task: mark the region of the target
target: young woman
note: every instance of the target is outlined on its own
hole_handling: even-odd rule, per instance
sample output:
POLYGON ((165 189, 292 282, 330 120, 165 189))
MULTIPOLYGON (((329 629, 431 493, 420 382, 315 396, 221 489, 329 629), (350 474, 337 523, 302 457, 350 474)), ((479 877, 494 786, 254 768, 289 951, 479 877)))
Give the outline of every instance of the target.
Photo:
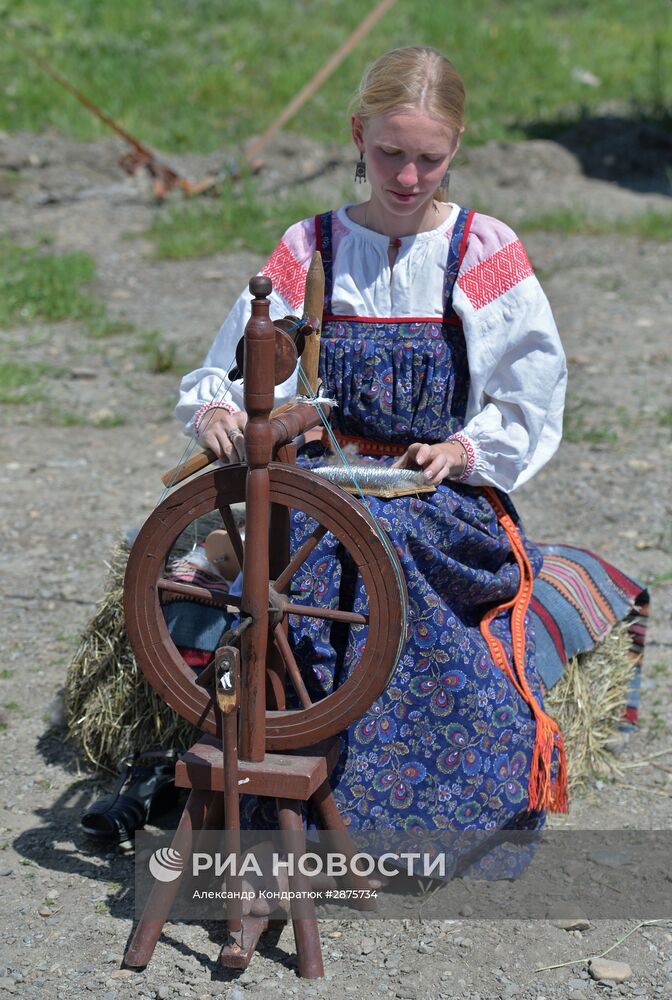
MULTIPOLYGON (((271 313, 274 319, 302 310, 307 266, 316 247, 322 251, 326 278, 320 369, 324 392, 337 401, 330 420, 339 440, 386 463, 422 469, 436 492, 391 500, 369 499, 370 508, 391 537, 403 565, 410 603, 406 645, 389 686, 371 710, 345 734, 334 794, 350 827, 494 829, 539 825, 547 808, 565 808, 560 734, 541 706, 532 635, 516 595, 541 566, 541 554, 523 535, 508 494, 530 478, 551 458, 560 440, 566 377, 565 359, 550 308, 518 237, 504 223, 447 202, 447 176, 464 128, 464 86, 453 66, 433 48, 409 47, 391 51, 375 62, 363 79, 352 116, 352 135, 358 154, 357 175, 367 172, 371 198, 297 223, 286 232, 263 270, 273 281, 271 313)), ((235 348, 249 314, 249 293, 242 294, 220 331, 202 367, 184 378, 177 413, 187 432, 226 461, 237 461, 246 414, 242 411, 242 383, 227 380, 235 348)), ((315 621, 293 635, 295 654, 311 683, 326 691, 347 673, 354 649, 333 649, 325 623, 315 621)), ((302 603, 327 602, 337 594, 342 568, 338 546, 326 535, 300 580, 302 603)), ((277 405, 295 397, 296 379, 278 386, 277 405)), ((324 454, 321 443, 304 449, 304 462, 324 454)), ((293 524, 293 541, 298 545, 311 526, 293 524)), ((363 599, 355 585, 354 606, 363 599)))

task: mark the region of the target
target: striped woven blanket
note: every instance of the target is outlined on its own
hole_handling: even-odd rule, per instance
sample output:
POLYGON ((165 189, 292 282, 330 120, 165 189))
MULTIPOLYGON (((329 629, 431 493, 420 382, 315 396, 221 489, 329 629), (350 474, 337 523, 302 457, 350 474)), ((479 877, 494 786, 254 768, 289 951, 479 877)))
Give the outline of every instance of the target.
MULTIPOLYGON (((544 556, 542 571, 534 583, 531 613, 536 634, 537 666, 547 691, 560 680, 568 660, 580 653, 589 652, 602 641, 617 622, 627 621, 632 642, 633 676, 626 715, 629 721, 636 722, 639 699, 640 668, 644 646, 649 597, 641 585, 592 552, 572 546, 543 544, 539 546, 544 556)), ((219 609, 190 600, 174 599, 164 605, 164 613, 172 638, 190 666, 203 666, 208 662, 228 624, 219 609)), ((229 592, 227 581, 208 573, 203 556, 191 563, 188 557, 171 567, 171 576, 177 580, 205 586, 223 593, 229 592)))
POLYGON ((643 654, 649 603, 648 593, 643 586, 594 553, 574 546, 542 544, 540 548, 544 558, 542 570, 534 584, 531 608, 536 637, 537 667, 548 691, 560 680, 568 660, 580 653, 591 651, 602 641, 617 622, 627 621, 633 659, 633 677, 628 699, 626 718, 632 722, 636 721, 639 702, 641 661, 643 654))

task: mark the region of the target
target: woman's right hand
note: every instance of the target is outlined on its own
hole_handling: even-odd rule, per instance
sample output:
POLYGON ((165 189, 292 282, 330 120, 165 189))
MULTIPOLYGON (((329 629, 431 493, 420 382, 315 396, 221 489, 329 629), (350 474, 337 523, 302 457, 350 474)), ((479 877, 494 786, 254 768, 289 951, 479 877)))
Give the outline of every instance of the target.
POLYGON ((226 409, 213 407, 204 417, 199 428, 198 440, 202 447, 214 453, 218 459, 226 463, 236 463, 245 461, 245 452, 243 431, 248 420, 246 411, 239 411, 235 413, 229 413, 226 409))

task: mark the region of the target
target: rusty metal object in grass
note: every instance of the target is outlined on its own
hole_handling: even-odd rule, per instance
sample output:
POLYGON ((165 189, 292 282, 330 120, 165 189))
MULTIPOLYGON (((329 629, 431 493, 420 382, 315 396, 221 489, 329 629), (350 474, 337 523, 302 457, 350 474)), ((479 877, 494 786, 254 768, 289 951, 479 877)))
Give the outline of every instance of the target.
MULTIPOLYGON (((174 189, 181 189, 188 198, 214 191, 218 188, 218 178, 210 176, 194 183, 158 158, 150 148, 141 142, 103 110, 44 59, 22 47, 25 57, 30 59, 53 80, 70 93, 88 110, 130 145, 131 150, 119 157, 119 164, 131 177, 144 169, 152 177, 154 196, 161 201, 174 189)), ((273 137, 321 87, 350 53, 394 4, 397 0, 381 0, 314 76, 295 96, 266 130, 249 147, 244 158, 245 168, 255 175, 263 168, 264 162, 258 155, 273 137)), ((241 173, 234 165, 229 171, 233 179, 239 177, 241 173)))
POLYGON ((156 198, 162 200, 173 190, 178 188, 190 197, 212 191, 217 184, 217 178, 209 177, 197 182, 192 182, 157 157, 152 150, 137 139, 61 74, 41 58, 24 50, 25 54, 51 78, 70 93, 88 110, 132 147, 130 151, 119 157, 119 164, 127 173, 133 176, 140 170, 146 170, 153 179, 153 190, 156 198))
POLYGON ((259 154, 273 137, 300 109, 320 88, 350 53, 394 4, 396 0, 381 0, 307 84, 301 89, 260 137, 254 141, 248 149, 246 156, 247 163, 255 163, 259 154))

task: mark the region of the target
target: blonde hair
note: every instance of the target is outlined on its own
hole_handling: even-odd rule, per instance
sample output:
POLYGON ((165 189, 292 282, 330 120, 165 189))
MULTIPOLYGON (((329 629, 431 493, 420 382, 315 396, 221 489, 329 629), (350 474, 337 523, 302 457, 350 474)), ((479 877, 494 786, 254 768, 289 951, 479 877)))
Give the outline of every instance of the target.
MULTIPOLYGON (((365 123, 374 117, 395 111, 420 110, 442 121, 458 134, 464 129, 465 91, 463 80, 450 61, 436 48, 425 46, 409 46, 394 49, 379 57, 365 72, 350 108, 351 112, 365 123)), ((438 200, 447 200, 447 188, 439 187, 435 195, 438 200)))

